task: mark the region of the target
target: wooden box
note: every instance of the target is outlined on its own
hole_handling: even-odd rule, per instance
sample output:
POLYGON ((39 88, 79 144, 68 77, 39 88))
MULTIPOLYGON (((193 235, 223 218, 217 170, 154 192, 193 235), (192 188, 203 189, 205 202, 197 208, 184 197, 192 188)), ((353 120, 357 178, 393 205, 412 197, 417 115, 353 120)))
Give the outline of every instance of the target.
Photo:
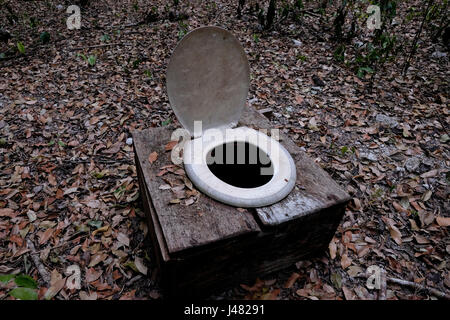
MULTIPOLYGON (((162 127, 133 132, 135 159, 140 188, 144 209, 148 219, 150 236, 153 246, 151 256, 156 262, 160 272, 165 297, 188 296, 204 296, 272 272, 280 270, 326 249, 335 232, 350 198, 348 194, 334 182, 328 174, 316 164, 288 138, 280 132, 280 142, 290 153, 296 163, 297 173, 297 184, 293 191, 282 201, 267 207, 252 209, 235 208, 216 201, 201 193, 195 202, 189 205, 181 203, 170 204, 175 197, 171 190, 160 190, 161 185, 167 184, 168 175, 161 175, 161 168, 171 164, 169 153, 165 149, 174 128, 162 127), (155 151, 159 156, 152 164, 149 160, 149 155, 155 151)), ((251 108, 246 108, 238 124, 256 129, 270 129, 270 122, 263 116, 251 108)), ((174 181, 188 179, 181 171, 169 174, 174 181)))

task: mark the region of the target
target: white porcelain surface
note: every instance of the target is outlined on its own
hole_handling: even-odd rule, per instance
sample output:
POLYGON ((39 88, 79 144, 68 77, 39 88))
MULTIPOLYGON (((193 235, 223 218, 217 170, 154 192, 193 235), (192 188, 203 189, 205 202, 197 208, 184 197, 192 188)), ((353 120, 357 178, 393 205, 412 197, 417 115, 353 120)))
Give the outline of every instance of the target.
POLYGON ((184 147, 183 156, 186 173, 197 188, 204 193, 217 200, 227 204, 239 207, 260 207, 269 205, 279 201, 288 195, 295 185, 296 179, 296 168, 293 159, 284 147, 272 138, 262 133, 247 127, 241 127, 232 129, 233 137, 217 134, 214 139, 209 139, 207 134, 187 142, 184 147), (262 186, 254 188, 239 188, 226 183, 216 177, 209 169, 206 163, 206 158, 209 151, 222 144, 228 143, 233 141, 244 142, 255 145, 267 154, 271 160, 273 168, 273 177, 269 182, 262 186))
POLYGON ((213 128, 229 128, 237 124, 245 105, 250 83, 250 70, 245 52, 238 40, 227 30, 213 26, 208 26, 195 29, 187 34, 178 44, 172 54, 167 70, 166 80, 168 97, 172 108, 177 118, 184 128, 188 130, 192 136, 199 137, 202 132, 194 133, 194 121, 202 121, 202 131, 213 128))

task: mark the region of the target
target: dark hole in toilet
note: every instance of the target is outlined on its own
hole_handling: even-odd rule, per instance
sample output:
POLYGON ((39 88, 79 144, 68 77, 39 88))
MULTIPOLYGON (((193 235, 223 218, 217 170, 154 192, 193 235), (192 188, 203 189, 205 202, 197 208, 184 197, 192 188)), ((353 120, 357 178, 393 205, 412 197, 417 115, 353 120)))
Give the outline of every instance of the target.
POLYGON ((233 186, 243 188, 254 188, 265 185, 273 178, 273 170, 272 163, 267 154, 255 145, 244 142, 230 142, 213 148, 207 155, 207 165, 211 172, 219 179, 233 186))

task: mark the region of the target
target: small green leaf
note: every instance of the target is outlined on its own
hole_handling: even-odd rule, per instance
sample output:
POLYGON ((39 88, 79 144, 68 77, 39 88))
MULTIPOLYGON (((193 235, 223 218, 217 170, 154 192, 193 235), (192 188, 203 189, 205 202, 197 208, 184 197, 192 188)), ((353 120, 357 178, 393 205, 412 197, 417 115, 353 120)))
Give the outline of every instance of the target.
POLYGON ((44 44, 48 43, 50 39, 50 34, 46 31, 45 31, 40 34, 40 41, 44 44))
POLYGON ((8 274, 6 275, 0 275, 0 282, 2 283, 6 283, 8 282, 16 276, 13 274, 8 274))
POLYGON ((38 295, 37 291, 29 288, 25 288, 19 287, 20 288, 16 288, 10 291, 9 294, 17 299, 24 300, 36 300, 38 299, 38 295))
POLYGON ((35 289, 37 288, 37 284, 35 280, 31 277, 23 274, 15 277, 15 283, 20 287, 35 289))
POLYGON ((342 285, 342 278, 340 274, 338 273, 333 273, 332 275, 331 273, 330 279, 333 284, 335 288, 340 289, 341 289, 342 285))
POLYGON ((90 55, 87 60, 90 66, 94 66, 96 63, 96 59, 97 59, 95 55, 90 55))
POLYGON ((78 232, 89 232, 90 230, 89 226, 83 224, 83 225, 76 226, 77 233, 78 232))
POLYGON ((89 225, 98 229, 99 228, 102 226, 102 221, 94 220, 92 220, 88 222, 88 226, 89 225))
POLYGON ((135 271, 135 272, 139 272, 139 271, 134 263, 135 262, 128 260, 130 261, 128 261, 122 266, 129 267, 135 271))
POLYGON ((171 123, 171 119, 170 118, 162 122, 162 126, 165 126, 171 123))
POLYGON ((65 147, 66 145, 64 142, 60 141, 58 141, 58 145, 62 147, 65 147))
POLYGON ((87 61, 87 59, 86 55, 85 55, 81 53, 76 54, 81 57, 86 61, 87 61))
POLYGON ((93 176, 98 179, 102 179, 105 175, 106 174, 102 171, 100 172, 93 172, 92 175, 93 176))
POLYGON ((149 79, 152 79, 152 74, 149 70, 145 70, 144 73, 149 79))
POLYGON ((23 54, 25 53, 25 48, 23 44, 21 44, 23 43, 19 41, 18 43, 17 41, 17 47, 20 53, 23 54))
POLYGON ((110 36, 107 34, 105 34, 99 39, 103 42, 105 42, 110 40, 110 36))

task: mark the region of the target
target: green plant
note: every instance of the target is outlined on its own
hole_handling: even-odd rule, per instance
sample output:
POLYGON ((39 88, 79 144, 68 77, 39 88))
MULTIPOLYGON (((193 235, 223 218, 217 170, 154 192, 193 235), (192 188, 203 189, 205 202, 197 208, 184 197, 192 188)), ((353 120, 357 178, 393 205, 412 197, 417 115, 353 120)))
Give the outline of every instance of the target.
POLYGON ((144 75, 145 75, 150 79, 154 78, 153 77, 153 76, 150 70, 146 70, 144 71, 144 75))
POLYGON ((92 67, 93 66, 96 64, 97 59, 96 55, 89 55, 89 57, 85 56, 87 55, 82 54, 78 54, 78 56, 81 56, 88 64, 88 65, 92 67))
POLYGON ((344 62, 345 58, 345 52, 346 48, 344 44, 340 44, 335 50, 333 54, 334 58, 339 61, 342 62, 344 62))
POLYGON ((136 69, 142 61, 140 58, 138 58, 134 60, 133 63, 133 69, 136 69))
POLYGON ((297 60, 302 60, 300 61, 305 62, 307 59, 307 57, 303 55, 298 55, 297 58, 297 60))
POLYGON ((5 275, 0 275, 0 283, 5 284, 14 279, 16 287, 9 291, 8 294, 13 297, 17 299, 24 300, 37 300, 38 298, 37 287, 37 283, 33 278, 28 275, 23 274, 19 275, 11 274, 5 275))
POLYGON ((179 29, 178 36, 179 40, 180 40, 187 34, 188 30, 188 25, 182 21, 179 21, 178 24, 179 29))
POLYGON ((45 31, 40 34, 40 42, 41 40, 42 44, 44 44, 48 43, 50 40, 50 34, 46 31, 45 31))
POLYGON ((25 54, 25 48, 22 42, 18 41, 20 42, 17 42, 17 47, 18 51, 22 54, 25 54))
POLYGON ((110 36, 108 34, 105 34, 101 36, 100 40, 103 42, 111 41, 109 40, 111 39, 110 36))

